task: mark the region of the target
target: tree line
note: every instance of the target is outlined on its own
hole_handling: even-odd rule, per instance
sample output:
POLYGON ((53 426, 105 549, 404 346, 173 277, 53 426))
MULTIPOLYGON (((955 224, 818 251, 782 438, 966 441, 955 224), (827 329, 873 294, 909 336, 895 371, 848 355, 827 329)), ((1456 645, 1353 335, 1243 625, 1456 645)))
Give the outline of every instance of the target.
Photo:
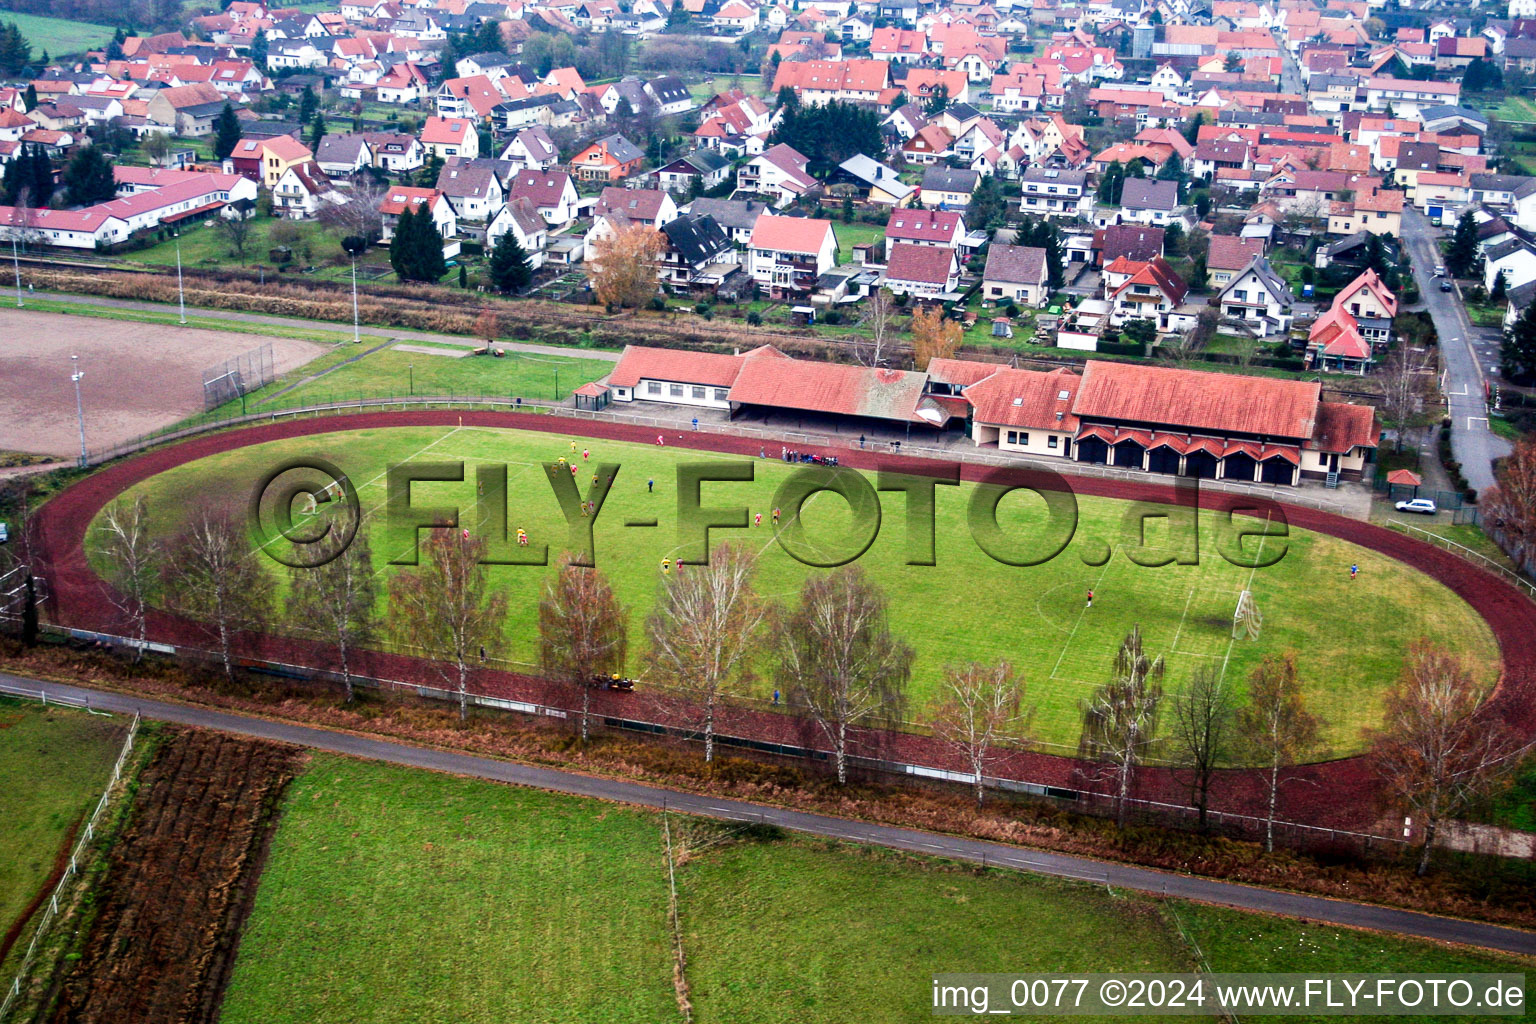
MULTIPOLYGON (((887 596, 856 564, 809 576, 792 602, 777 605, 758 591, 756 557, 741 545, 720 544, 703 564, 667 564, 652 612, 641 623, 652 681, 675 696, 685 726, 701 740, 705 764, 715 761, 720 710, 756 687, 762 668, 789 711, 809 721, 827 746, 837 783, 847 784, 861 733, 895 728, 905 721, 915 650, 890 628, 887 596)), ((1178 770, 1204 830, 1218 769, 1248 764, 1263 778, 1265 850, 1273 850, 1282 793, 1298 779, 1297 766, 1322 755, 1323 720, 1309 708, 1294 654, 1265 656, 1241 688, 1214 666, 1197 667, 1177 694, 1167 692, 1166 665, 1135 626, 1114 651, 1107 680, 1080 702, 1082 777, 1111 800, 1120 825, 1130 821, 1139 774, 1155 759, 1178 770)), ((459 528, 435 529, 420 546, 419 563, 381 583, 365 520, 316 508, 319 565, 292 569, 286 610, 290 628, 328 644, 348 701, 353 699, 355 651, 385 639, 429 660, 467 718, 472 678, 504 646, 508 596, 487 577, 485 561, 493 541, 459 528), (380 586, 387 587, 387 612, 379 613, 380 586)), ((1391 797, 1421 825, 1417 870, 1424 874, 1437 831, 1495 789, 1529 748, 1485 707, 1492 688, 1438 644, 1410 644, 1400 677, 1386 695, 1381 725, 1368 731, 1369 759, 1391 797)), ((163 545, 154 539, 144 498, 120 498, 105 510, 100 528, 106 575, 131 637, 143 645, 149 610, 159 603, 201 624, 233 679, 237 636, 275 623, 276 581, 250 554, 244 519, 235 511, 205 504, 163 545)), ((582 743, 590 738, 593 695, 630 662, 632 616, 603 572, 567 553, 543 586, 538 605, 538 649, 542 672, 569 696, 582 743)), ((1033 713, 1023 672, 1004 660, 946 665, 937 697, 918 719, 966 768, 978 807, 985 801, 986 779, 1030 744, 1033 713)), ((1536 465, 1536 442, 1526 455, 1536 465)))

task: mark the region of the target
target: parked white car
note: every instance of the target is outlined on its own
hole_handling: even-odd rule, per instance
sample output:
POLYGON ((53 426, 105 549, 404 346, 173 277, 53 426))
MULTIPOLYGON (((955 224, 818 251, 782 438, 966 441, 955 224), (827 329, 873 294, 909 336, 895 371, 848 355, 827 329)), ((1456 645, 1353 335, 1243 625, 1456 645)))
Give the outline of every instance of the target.
POLYGON ((1433 500, 1425 498, 1418 498, 1410 500, 1396 502, 1395 509, 1400 512, 1433 515, 1437 513, 1437 506, 1433 500))

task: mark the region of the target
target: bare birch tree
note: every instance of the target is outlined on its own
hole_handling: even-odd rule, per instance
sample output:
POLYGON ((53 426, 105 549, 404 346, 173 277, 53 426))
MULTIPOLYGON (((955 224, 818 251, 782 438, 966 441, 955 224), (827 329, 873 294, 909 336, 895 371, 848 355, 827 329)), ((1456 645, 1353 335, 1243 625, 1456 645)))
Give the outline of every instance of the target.
POLYGON ((886 597, 858 566, 851 565, 829 573, 812 576, 804 584, 798 606, 784 614, 777 627, 780 683, 793 702, 806 709, 832 746, 838 783, 847 783, 848 731, 854 726, 899 720, 914 657, 912 649, 889 632, 886 597))
POLYGON ((866 303, 863 324, 868 334, 853 335, 854 354, 865 366, 876 367, 886 364, 888 358, 887 349, 897 332, 896 323, 896 308, 893 294, 887 288, 879 288, 866 303))
POLYGON ((1529 569, 1536 546, 1536 438, 1527 435, 1516 443, 1512 454, 1502 461, 1497 474, 1497 483, 1480 498, 1485 526, 1519 567, 1529 569))
POLYGON ((574 564, 569 554, 562 556, 557 575, 547 584, 545 596, 539 605, 540 661, 546 674, 579 692, 581 703, 580 736, 584 745, 588 740, 591 692, 600 679, 623 670, 627 654, 628 615, 605 576, 594 568, 574 564))
POLYGON ((1163 696, 1164 663, 1161 656, 1151 657, 1145 652, 1138 624, 1122 642, 1115 656, 1112 678, 1082 704, 1084 725, 1080 745, 1081 756, 1106 766, 1114 786, 1117 824, 1125 824, 1135 775, 1155 739, 1158 714, 1163 696))
POLYGON ((350 543, 342 544, 345 533, 328 533, 326 557, 318 566, 293 569, 290 613, 296 622, 319 633, 336 648, 337 663, 342 675, 346 702, 350 703, 354 697, 351 657, 353 651, 372 637, 378 625, 376 572, 365 523, 361 522, 350 543))
POLYGON ((1378 379, 1383 387, 1383 410, 1396 429, 1396 450, 1401 451, 1406 434, 1425 407, 1426 392, 1430 379, 1428 358, 1426 354, 1413 352, 1407 342, 1401 340, 1383 363, 1378 379))
POLYGON ((684 694, 698 715, 698 727, 704 736, 706 765, 713 760, 716 711, 721 700, 746 679, 768 609, 753 589, 755 559, 739 547, 721 544, 711 553, 708 565, 673 574, 666 579, 659 602, 646 624, 652 655, 655 678, 684 694))
POLYGON ((1198 808, 1200 829, 1207 828, 1209 796, 1212 781, 1218 765, 1230 757, 1237 701, 1231 687, 1225 685, 1220 670, 1202 665, 1195 670, 1185 691, 1172 701, 1172 739, 1175 761, 1190 775, 1191 802, 1198 808))
POLYGON ((495 649, 500 640, 507 610, 505 594, 491 590, 482 561, 485 542, 463 530, 435 529, 423 547, 426 558, 417 568, 396 573, 389 585, 388 631, 403 644, 421 649, 432 659, 439 673, 457 689, 461 720, 467 718, 467 681, 476 656, 495 649))
POLYGON ((238 514, 206 505, 194 510, 186 527, 169 543, 162 573, 166 594, 173 609, 203 625, 216 639, 226 677, 233 679, 233 645, 237 632, 256 629, 265 624, 273 599, 273 581, 248 543, 245 522, 238 514))
POLYGON ((1373 763, 1395 797, 1421 821, 1423 840, 1416 871, 1421 876, 1427 873, 1432 845, 1441 823, 1490 791, 1500 779, 1515 768, 1523 751, 1518 736, 1499 720, 1477 714, 1494 687, 1477 683, 1465 665, 1441 646, 1421 641, 1412 645, 1401 677, 1386 697, 1382 729, 1369 734, 1373 763))
POLYGON ((1024 708, 1025 682, 1005 659, 990 665, 973 662, 946 669, 943 696, 930 715, 929 722, 935 734, 962 757, 974 778, 974 790, 977 807, 981 808, 984 798, 984 776, 990 764, 995 763, 997 747, 1005 741, 1023 742, 1033 708, 1024 708))
POLYGON ((102 534, 103 575, 112 588, 109 598, 125 617, 135 646, 134 661, 141 661, 147 637, 147 611, 160 577, 162 554, 160 546, 150 535, 146 500, 139 496, 132 499, 120 498, 105 508, 99 528, 102 534))
POLYGON ((1297 674, 1294 655, 1288 653, 1279 657, 1266 657, 1250 676, 1248 688, 1249 703, 1238 711, 1237 719, 1238 733, 1248 748, 1267 770, 1266 852, 1272 852, 1277 802, 1284 770, 1295 765, 1317 747, 1321 722, 1307 710, 1297 674))

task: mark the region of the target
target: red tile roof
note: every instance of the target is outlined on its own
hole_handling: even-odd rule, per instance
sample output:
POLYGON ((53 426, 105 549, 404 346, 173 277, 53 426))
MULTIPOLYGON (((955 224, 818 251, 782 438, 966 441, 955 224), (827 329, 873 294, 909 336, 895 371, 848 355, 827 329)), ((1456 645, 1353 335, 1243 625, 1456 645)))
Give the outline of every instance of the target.
POLYGON ((955 260, 954 251, 948 247, 920 245, 906 242, 897 242, 891 246, 887 262, 886 279, 895 281, 919 283, 944 287, 948 285, 955 260))
POLYGON ((1183 429, 1306 438, 1312 436, 1321 390, 1319 383, 1252 377, 1237 378, 1220 373, 1097 361, 1087 362, 1073 411, 1080 417, 1124 423, 1158 424, 1183 429))
POLYGON ((1083 379, 1067 368, 1047 372, 1003 368, 987 378, 966 388, 964 396, 972 402, 975 422, 1007 426, 1075 432, 1079 422, 1073 411, 1073 400, 1083 379))
POLYGON ((608 378, 610 386, 635 388, 642 378, 719 387, 730 387, 735 381, 745 360, 743 356, 629 345, 608 378))
POLYGON ((898 209, 892 212, 885 229, 885 235, 888 241, 912 241, 951 242, 961 222, 961 214, 957 211, 926 210, 920 209, 898 209))
POLYGON ((1368 406, 1345 403, 1320 402, 1317 408, 1316 424, 1306 448, 1335 453, 1346 453, 1356 446, 1374 448, 1378 444, 1380 433, 1375 423, 1374 410, 1368 406))
POLYGON ((731 401, 780 408, 902 421, 928 422, 916 415, 927 377, 925 373, 786 359, 747 359, 731 390, 731 401))
POLYGON ((751 248, 782 252, 791 252, 805 254, 816 254, 820 252, 828 235, 833 229, 831 221, 763 214, 758 219, 753 229, 750 242, 751 248))
POLYGON ((1230 235, 1212 235, 1209 239, 1209 247, 1206 261, 1208 269, 1240 271, 1247 267, 1254 257, 1264 255, 1264 245, 1260 239, 1247 239, 1230 235))
POLYGON ((930 361, 927 372, 931 380, 944 383, 966 387, 985 379, 1005 368, 1005 364, 998 364, 969 360, 938 357, 930 361))

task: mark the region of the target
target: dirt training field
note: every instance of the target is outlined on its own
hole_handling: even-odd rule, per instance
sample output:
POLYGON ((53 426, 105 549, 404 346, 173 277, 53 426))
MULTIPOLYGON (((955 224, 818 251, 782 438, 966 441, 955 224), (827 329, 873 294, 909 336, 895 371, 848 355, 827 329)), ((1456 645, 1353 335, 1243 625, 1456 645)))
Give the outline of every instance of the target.
POLYGON ((10 309, 0 314, 0 410, 0 449, 64 456, 78 454, 79 442, 74 388, 71 379, 71 355, 78 355, 87 446, 93 450, 105 448, 203 411, 202 370, 269 342, 273 345, 274 370, 279 374, 303 364, 325 351, 325 346, 301 340, 10 309))
POLYGON ((278 800, 298 765, 298 750, 211 733, 185 732, 172 736, 141 775, 128 826, 111 850, 109 871, 97 896, 100 907, 71 970, 65 976, 51 1019, 58 1024, 152 1021, 187 1024, 214 1020, 259 873, 278 800))

